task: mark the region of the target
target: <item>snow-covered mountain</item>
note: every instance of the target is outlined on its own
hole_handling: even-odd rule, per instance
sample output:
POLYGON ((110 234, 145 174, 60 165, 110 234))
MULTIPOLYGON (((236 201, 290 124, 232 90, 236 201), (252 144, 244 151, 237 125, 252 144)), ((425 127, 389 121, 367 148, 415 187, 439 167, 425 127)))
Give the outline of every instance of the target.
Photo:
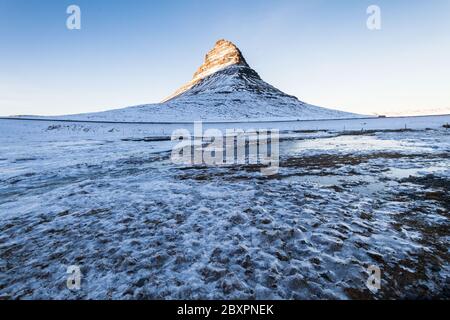
POLYGON ((291 119, 317 119, 350 118, 358 115, 310 105, 299 100, 295 97, 286 94, 262 80, 258 73, 249 66, 239 49, 231 41, 219 40, 207 55, 203 64, 194 75, 193 79, 179 89, 172 95, 159 104, 150 104, 137 106, 97 113, 66 116, 71 119, 129 121, 184 121, 207 120, 211 121, 230 120, 236 120, 241 121, 254 120, 291 119))

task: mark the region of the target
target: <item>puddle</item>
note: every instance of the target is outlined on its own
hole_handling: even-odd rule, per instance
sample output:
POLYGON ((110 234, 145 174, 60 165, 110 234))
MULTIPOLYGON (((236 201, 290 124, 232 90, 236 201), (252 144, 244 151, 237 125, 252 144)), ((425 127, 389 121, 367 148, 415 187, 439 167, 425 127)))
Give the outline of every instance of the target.
POLYGON ((394 150, 397 152, 407 151, 414 152, 428 152, 433 150, 430 148, 417 145, 416 143, 399 140, 380 139, 378 136, 340 136, 334 138, 293 141, 285 145, 285 149, 288 154, 297 154, 306 151, 311 152, 312 150, 321 152, 328 151, 349 153, 366 152, 371 152, 389 150, 394 150))
POLYGON ((411 176, 422 176, 436 173, 440 171, 448 171, 449 169, 448 167, 440 166, 429 166, 431 167, 419 168, 390 168, 384 175, 390 178, 394 178, 399 180, 403 179, 408 178, 411 176))

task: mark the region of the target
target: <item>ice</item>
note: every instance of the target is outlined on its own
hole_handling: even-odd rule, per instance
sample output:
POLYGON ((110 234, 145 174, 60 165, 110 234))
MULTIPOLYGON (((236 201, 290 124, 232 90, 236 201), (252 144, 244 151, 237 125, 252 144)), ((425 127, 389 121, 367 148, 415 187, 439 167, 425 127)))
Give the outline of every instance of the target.
MULTIPOLYGON (((449 259, 448 180, 450 172, 450 132, 442 128, 443 118, 410 118, 410 130, 388 131, 404 125, 397 120, 381 119, 366 126, 385 127, 368 133, 348 132, 354 120, 346 121, 346 131, 339 130, 343 122, 329 122, 310 125, 335 127, 326 132, 298 133, 309 124, 298 122, 280 124, 285 138, 281 146, 280 173, 272 177, 262 177, 247 166, 226 168, 206 167, 183 167, 170 162, 171 141, 128 139, 171 133, 172 126, 119 124, 80 124, 7 120, 0 120, 0 298, 46 299, 275 299, 448 297, 449 259), (382 290, 374 296, 365 286, 368 265, 377 265, 383 270, 382 290), (70 291, 66 286, 68 265, 79 265, 82 272, 81 291, 70 291), (60 124, 60 128, 47 129, 60 124)), ((223 129, 235 124, 216 124, 223 129)))

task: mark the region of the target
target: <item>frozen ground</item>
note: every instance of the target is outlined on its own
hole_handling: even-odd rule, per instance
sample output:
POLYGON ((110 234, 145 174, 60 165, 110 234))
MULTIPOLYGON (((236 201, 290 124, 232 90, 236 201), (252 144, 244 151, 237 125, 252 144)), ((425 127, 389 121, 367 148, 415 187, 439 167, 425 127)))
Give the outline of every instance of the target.
POLYGON ((262 177, 257 167, 247 166, 226 168, 182 167, 172 165, 169 155, 172 143, 163 139, 143 139, 146 135, 158 136, 171 133, 171 127, 126 125, 55 123, 0 120, 0 298, 50 299, 212 299, 416 298, 450 298, 450 216, 450 131, 442 127, 449 117, 395 121, 381 119, 369 125, 365 121, 328 123, 326 132, 322 123, 285 123, 281 149, 281 167, 278 176, 262 177), (368 265, 378 265, 382 272, 381 290, 374 295, 365 287, 368 265), (66 287, 68 265, 80 265, 83 274, 80 292, 71 292, 66 287))

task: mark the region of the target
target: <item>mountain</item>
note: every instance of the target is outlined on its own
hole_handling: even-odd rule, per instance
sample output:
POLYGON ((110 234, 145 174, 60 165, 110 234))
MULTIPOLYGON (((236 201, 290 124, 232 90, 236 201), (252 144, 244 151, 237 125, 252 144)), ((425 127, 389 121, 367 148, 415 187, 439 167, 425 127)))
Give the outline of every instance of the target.
POLYGON ((206 120, 212 121, 229 120, 237 120, 241 121, 252 120, 287 119, 329 119, 354 117, 358 115, 310 105, 297 99, 296 97, 286 94, 262 80, 258 73, 249 66, 240 50, 232 42, 225 40, 218 40, 214 47, 206 56, 204 62, 196 72, 191 80, 159 104, 149 104, 97 113, 69 116, 78 119, 128 121, 183 121, 206 120))

